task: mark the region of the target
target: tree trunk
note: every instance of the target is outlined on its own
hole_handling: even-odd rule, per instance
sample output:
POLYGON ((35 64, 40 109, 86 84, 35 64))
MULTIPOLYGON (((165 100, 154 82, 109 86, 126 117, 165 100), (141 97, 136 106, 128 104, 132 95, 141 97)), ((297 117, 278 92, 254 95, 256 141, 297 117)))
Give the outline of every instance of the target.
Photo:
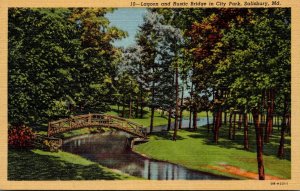
POLYGON ((290 137, 291 135, 291 118, 290 114, 288 114, 288 118, 287 127, 289 135, 290 137))
POLYGON ((264 139, 265 143, 269 143, 269 138, 273 128, 273 119, 274 103, 274 91, 272 90, 268 90, 267 95, 267 113, 266 126, 264 139))
POLYGON ((247 113, 245 113, 243 114, 244 130, 244 148, 245 150, 249 150, 249 146, 248 135, 248 118, 247 113))
POLYGON ((125 115, 125 97, 123 97, 123 103, 122 116, 123 118, 125 115))
POLYGON ((129 107, 129 114, 128 118, 132 118, 132 96, 130 93, 129 107))
POLYGON ((142 119, 144 116, 144 110, 143 103, 143 99, 141 96, 140 110, 140 118, 142 119))
POLYGON ((197 130, 197 111, 198 110, 194 109, 193 116, 193 129, 196 130, 197 130))
POLYGON ((140 90, 141 88, 140 95, 140 118, 143 118, 143 97, 142 86, 140 83, 140 90))
POLYGON ((236 128, 236 112, 234 112, 234 116, 233 125, 233 134, 232 139, 235 140, 236 128))
POLYGON ((224 124, 227 125, 227 112, 224 112, 224 124))
POLYGON ((168 122, 167 131, 170 131, 171 127, 171 116, 172 108, 169 108, 168 115, 168 122))
POLYGON ((223 117, 224 117, 222 108, 220 105, 220 110, 221 114, 220 112, 219 125, 219 129, 223 124, 223 117))
MULTIPOLYGON (((143 118, 143 86, 141 82, 139 82, 139 91, 140 107, 140 118, 143 118)), ((138 75, 141 75, 143 73, 142 64, 139 64, 138 67, 138 71, 139 69, 138 75)))
POLYGON ((280 143, 277 156, 281 158, 284 156, 284 150, 285 134, 287 124, 286 120, 287 116, 287 99, 285 94, 284 106, 284 109, 282 117, 281 128, 281 134, 280 143))
POLYGON ((151 134, 153 130, 153 126, 154 114, 155 107, 154 106, 154 92, 155 94, 154 85, 155 87, 154 82, 153 80, 152 85, 152 100, 150 101, 152 101, 151 105, 152 103, 151 109, 151 113, 150 128, 150 132, 151 134))
POLYGON ((190 104, 189 117, 189 129, 191 129, 192 116, 193 104, 193 83, 192 81, 191 90, 190 96, 191 98, 190 104))
POLYGON ((214 141, 217 145, 217 139, 218 139, 217 135, 218 129, 218 123, 219 113, 217 110, 215 117, 215 122, 214 126, 215 124, 213 134, 214 141))
POLYGON ((223 113, 221 109, 221 114, 220 114, 218 119, 219 121, 218 122, 218 126, 221 127, 223 122, 222 117, 223 119, 223 113))
POLYGON ((212 130, 213 134, 215 132, 216 118, 216 113, 213 109, 213 115, 212 113, 213 117, 212 130))
POLYGON ((183 102, 184 90, 184 86, 182 85, 181 99, 180 106, 180 114, 179 119, 180 117, 179 125, 179 129, 183 128, 182 127, 182 120, 183 106, 183 102))
POLYGON ((221 118, 222 114, 221 106, 218 106, 218 109, 216 115, 216 120, 214 134, 214 141, 217 145, 218 142, 219 134, 219 129, 221 125, 221 120, 222 122, 221 118))
MULTIPOLYGON (((215 131, 216 117, 215 113, 216 114, 214 106, 213 105, 213 109, 212 116, 213 114, 213 119, 212 130, 214 134, 215 131)), ((213 101, 215 101, 215 95, 214 88, 212 91, 213 101)))
POLYGON ((139 106, 139 100, 137 95, 136 99, 136 103, 135 114, 135 118, 138 118, 139 106))
POLYGON ((143 118, 144 114, 143 110, 144 108, 142 104, 141 103, 140 110, 140 118, 143 118))
POLYGON ((271 134, 273 134, 274 118, 275 102, 274 104, 275 100, 275 91, 273 90, 271 90, 271 114, 268 125, 269 125, 269 138, 271 134))
POLYGON ((150 128, 150 133, 154 132, 153 131, 153 127, 154 117, 154 113, 155 109, 152 105, 151 110, 151 115, 150 128))
POLYGON ((275 92, 276 91, 272 90, 271 105, 272 103, 272 114, 271 119, 270 130, 270 134, 273 134, 274 118, 275 104, 275 92))
POLYGON ((229 120, 229 139, 232 140, 233 139, 232 134, 232 117, 233 113, 230 113, 229 120))
POLYGON ((189 116, 189 127, 187 128, 191 129, 192 123, 192 109, 190 107, 189 116))
POLYGON ((210 128, 209 119, 208 110, 206 110, 207 126, 207 128, 208 134, 210 132, 210 128))
POLYGON ((182 125, 183 117, 182 119, 183 111, 184 110, 180 109, 180 113, 179 116, 180 114, 179 119, 180 119, 179 124, 179 129, 182 129, 182 125))
POLYGON ((257 154, 258 170, 259 180, 264 180, 265 178, 264 168, 263 155, 263 130, 260 124, 259 117, 259 110, 257 109, 253 109, 252 113, 255 127, 256 136, 257 154))
POLYGON ((277 156, 281 158, 285 157, 284 156, 284 147, 285 137, 286 125, 284 121, 282 121, 281 128, 281 132, 280 143, 277 156))
POLYGON ((179 90, 178 83, 178 65, 177 61, 176 61, 175 78, 175 86, 176 90, 175 95, 176 104, 175 109, 175 124, 174 129, 173 140, 176 141, 177 137, 178 121, 178 108, 179 110, 178 106, 179 108, 178 101, 178 94, 179 90))

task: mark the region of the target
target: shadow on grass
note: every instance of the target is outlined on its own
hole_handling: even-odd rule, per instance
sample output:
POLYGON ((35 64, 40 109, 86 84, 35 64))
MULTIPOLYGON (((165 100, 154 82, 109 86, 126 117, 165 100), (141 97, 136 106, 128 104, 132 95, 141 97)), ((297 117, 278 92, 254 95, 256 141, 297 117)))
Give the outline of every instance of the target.
MULTIPOLYGON (((154 132, 150 135, 156 136, 155 137, 154 136, 155 140, 172 140, 173 138, 173 131, 164 131, 160 132, 154 132)), ((176 138, 176 140, 182 140, 185 139, 181 136, 177 135, 176 138)))
MULTIPOLYGON (((241 129, 236 129, 236 135, 234 140, 232 140, 228 139, 228 128, 230 127, 224 126, 220 128, 218 145, 213 140, 213 133, 211 130, 208 134, 206 127, 202 127, 198 128, 197 133, 197 134, 188 135, 189 137, 199 139, 203 139, 207 145, 213 145, 224 148, 231 149, 233 148, 241 150, 245 150, 244 147, 244 132, 243 128, 241 129)), ((263 153, 267 156, 273 156, 277 157, 277 153, 279 145, 280 137, 280 130, 274 128, 273 133, 270 137, 270 142, 268 143, 264 143, 263 153)), ((249 152, 255 152, 256 154, 256 139, 255 130, 253 126, 251 126, 248 133, 249 137, 249 152)), ((285 154, 283 159, 289 160, 290 162, 291 158, 291 147, 290 149, 291 142, 290 138, 286 137, 285 142, 285 154)))
POLYGON ((121 179, 120 175, 104 171, 100 166, 96 164, 86 165, 81 165, 77 164, 69 163, 60 159, 59 157, 39 155, 29 150, 15 150, 11 149, 13 150, 9 150, 8 159, 8 180, 97 180, 95 179, 108 180, 121 179))

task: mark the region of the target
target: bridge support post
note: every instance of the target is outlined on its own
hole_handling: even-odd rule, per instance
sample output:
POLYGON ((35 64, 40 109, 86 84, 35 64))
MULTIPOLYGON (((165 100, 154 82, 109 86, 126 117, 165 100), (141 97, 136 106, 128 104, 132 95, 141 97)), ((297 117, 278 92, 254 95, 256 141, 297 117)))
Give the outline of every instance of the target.
POLYGON ((127 139, 127 146, 126 144, 127 149, 131 150, 133 148, 134 144, 134 138, 130 137, 128 138, 127 139))

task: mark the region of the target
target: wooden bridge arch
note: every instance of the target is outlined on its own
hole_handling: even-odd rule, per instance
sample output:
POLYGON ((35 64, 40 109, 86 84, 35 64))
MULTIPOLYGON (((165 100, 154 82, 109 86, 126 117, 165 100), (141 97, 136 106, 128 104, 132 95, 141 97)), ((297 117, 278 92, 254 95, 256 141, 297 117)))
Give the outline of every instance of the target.
POLYGON ((126 132, 134 136, 136 136, 142 138, 146 138, 146 132, 143 127, 143 126, 125 119, 120 117, 110 115, 100 114, 93 114, 89 113, 89 114, 74 116, 68 118, 50 122, 48 124, 48 137, 54 136, 54 135, 65 132, 77 129, 88 127, 105 127, 112 128, 126 132))

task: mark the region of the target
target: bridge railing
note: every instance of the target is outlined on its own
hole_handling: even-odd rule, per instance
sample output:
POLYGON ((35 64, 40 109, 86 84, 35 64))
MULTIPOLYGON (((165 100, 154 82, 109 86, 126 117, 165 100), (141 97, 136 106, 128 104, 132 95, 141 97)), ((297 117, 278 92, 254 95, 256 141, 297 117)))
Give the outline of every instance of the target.
POLYGON ((109 116, 111 121, 111 124, 114 125, 118 125, 124 129, 128 128, 133 131, 137 133, 142 133, 143 126, 140 125, 136 123, 119 117, 115 116, 109 116))
POLYGON ((88 114, 75 116, 71 116, 70 118, 58 120, 57 121, 49 122, 48 127, 48 136, 52 136, 52 135, 64 132, 75 129, 86 127, 96 126, 111 127, 123 130, 129 133, 138 135, 139 136, 146 136, 145 132, 143 132, 143 126, 140 125, 136 123, 120 117, 110 115, 100 114, 90 113, 88 114))

